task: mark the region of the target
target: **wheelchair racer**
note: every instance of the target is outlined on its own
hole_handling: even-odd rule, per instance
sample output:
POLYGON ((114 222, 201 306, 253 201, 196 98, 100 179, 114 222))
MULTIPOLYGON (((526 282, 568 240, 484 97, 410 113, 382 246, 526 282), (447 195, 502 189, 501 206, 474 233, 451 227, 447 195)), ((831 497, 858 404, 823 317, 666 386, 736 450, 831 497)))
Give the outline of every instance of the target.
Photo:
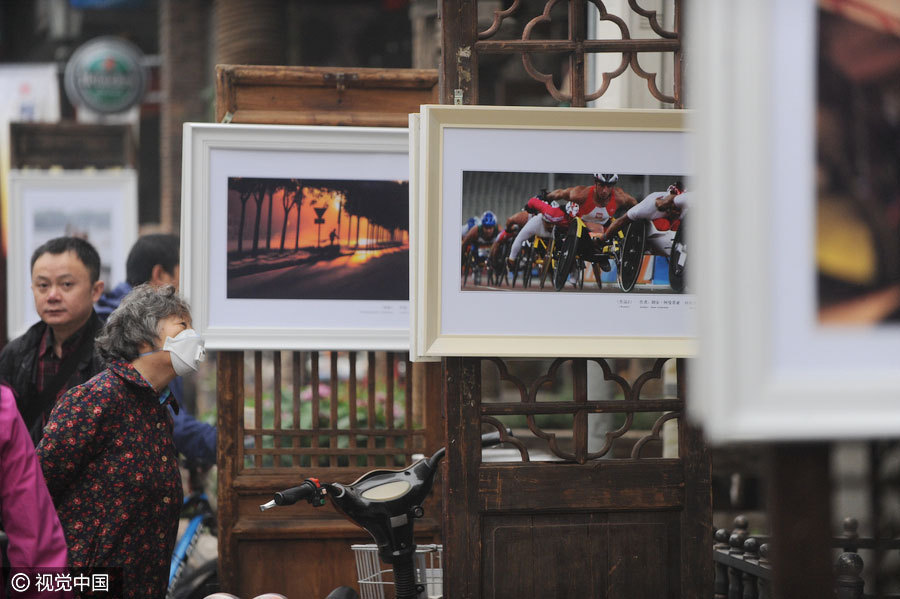
POLYGON ((496 264, 498 259, 505 260, 509 251, 509 247, 503 250, 506 255, 497 256, 504 244, 508 240, 511 246, 513 241, 522 227, 526 224, 531 215, 526 211, 523 210, 515 213, 507 219, 505 227, 496 238, 491 247, 489 255, 492 264, 496 264))
POLYGON ((676 182, 665 191, 651 193, 639 203, 630 209, 620 218, 614 221, 600 238, 601 244, 613 238, 616 233, 628 224, 642 220, 648 221, 649 224, 646 239, 653 254, 669 257, 675 234, 687 212, 691 193, 684 190, 682 182, 676 182))
POLYGON ((575 205, 566 207, 573 217, 580 217, 592 230, 597 231, 598 227, 592 225, 600 225, 604 228, 608 226, 618 210, 622 208, 631 208, 637 204, 637 200, 617 185, 619 178, 617 174, 594 173, 594 186, 577 186, 550 191, 546 195, 547 200, 560 203, 567 202, 575 205))
POLYGON ((488 210, 483 213, 480 224, 471 228, 462 238, 462 252, 463 264, 465 264, 467 253, 474 250, 478 260, 487 255, 479 250, 492 246, 499 234, 496 216, 492 211, 488 210))
POLYGON ((462 225, 461 232, 461 237, 463 237, 473 228, 480 224, 479 220, 476 216, 472 216, 467 219, 466 223, 462 225))
MULTIPOLYGON (((619 179, 617 174, 595 173, 593 186, 578 186, 557 189, 546 193, 543 202, 540 197, 531 198, 526 206, 527 210, 540 212, 540 216, 532 217, 520 232, 513 245, 510 256, 514 260, 522 243, 534 234, 547 238, 554 223, 566 231, 574 218, 579 216, 590 231, 601 232, 612 223, 615 213, 621 208, 632 208, 637 202, 635 198, 616 185, 619 179), (566 202, 565 206, 561 208, 561 202, 566 202)), ((585 245, 584 259, 597 263, 602 270, 606 271, 610 270, 608 257, 585 245)))
POLYGON ((508 267, 512 269, 524 242, 536 235, 545 239, 550 238, 553 225, 561 225, 566 218, 565 212, 556 201, 549 202, 538 196, 529 199, 525 207, 525 215, 530 214, 525 224, 519 230, 512 244, 507 261, 508 267))

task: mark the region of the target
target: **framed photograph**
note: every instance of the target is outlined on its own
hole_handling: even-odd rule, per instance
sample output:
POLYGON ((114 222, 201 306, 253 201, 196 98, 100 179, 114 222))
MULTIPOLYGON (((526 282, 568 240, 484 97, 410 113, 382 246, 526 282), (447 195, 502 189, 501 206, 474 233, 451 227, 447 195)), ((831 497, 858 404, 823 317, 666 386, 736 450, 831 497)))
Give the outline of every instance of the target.
POLYGON ((809 0, 787 3, 771 0, 755 3, 729 3, 720 10, 695 10, 692 30, 710 33, 698 38, 691 55, 701 59, 693 67, 697 113, 697 192, 717 195, 701 214, 692 244, 700 264, 697 280, 700 348, 693 372, 691 413, 713 441, 861 438, 890 437, 900 433, 900 221, 900 164, 897 73, 900 69, 900 11, 895 4, 865 0, 849 3, 809 0))
POLYGON ((205 336, 210 349, 408 350, 409 344, 409 142, 406 128, 383 128, 214 124, 184 124, 181 285, 191 302, 195 328, 205 336))
MULTIPOLYGON (((670 278, 670 258, 680 219, 670 219, 665 227, 653 220, 659 216, 656 203, 671 195, 669 187, 689 187, 688 135, 682 110, 617 111, 588 109, 454 106, 423 105, 420 114, 420 199, 411 239, 417 256, 412 297, 416 356, 597 357, 691 356, 695 346, 695 299, 690 285, 676 285, 670 278), (629 211, 634 221, 617 232, 610 229, 617 218, 625 225, 629 211)), ((682 258, 677 273, 682 284, 690 270, 682 258)), ((686 257, 686 243, 677 244, 686 257)))
POLYGON ((11 338, 23 333, 38 320, 31 289, 30 259, 34 250, 50 239, 65 235, 83 237, 97 249, 101 259, 100 279, 110 288, 126 279, 125 266, 127 254, 137 237, 137 174, 132 168, 93 171, 55 170, 12 170, 9 175, 8 278, 7 291, 8 313, 8 330, 11 338))

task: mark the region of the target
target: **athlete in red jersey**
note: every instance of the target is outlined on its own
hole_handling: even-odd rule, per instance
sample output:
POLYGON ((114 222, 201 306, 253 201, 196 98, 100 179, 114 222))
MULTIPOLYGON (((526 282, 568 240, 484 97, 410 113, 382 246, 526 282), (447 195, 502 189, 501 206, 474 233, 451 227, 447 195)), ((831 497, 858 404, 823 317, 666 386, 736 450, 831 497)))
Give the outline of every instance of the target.
POLYGON ((577 205, 577 210, 572 206, 567 206, 567 211, 579 217, 587 224, 589 229, 599 232, 600 228, 595 225, 608 226, 619 208, 629 208, 637 204, 636 199, 621 188, 614 185, 618 182, 618 175, 595 173, 593 186, 577 186, 550 191, 545 195, 548 201, 556 201, 561 204, 568 202, 577 205))

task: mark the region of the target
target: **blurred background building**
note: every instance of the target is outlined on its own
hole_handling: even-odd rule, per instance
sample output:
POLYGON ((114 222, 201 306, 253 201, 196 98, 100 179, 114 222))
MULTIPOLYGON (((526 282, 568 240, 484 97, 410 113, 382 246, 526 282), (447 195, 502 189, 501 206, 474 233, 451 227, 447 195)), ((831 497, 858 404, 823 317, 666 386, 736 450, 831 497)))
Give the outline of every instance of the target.
MULTIPOLYGON (((84 123, 129 124, 133 127, 139 180, 139 224, 142 232, 157 229, 178 232, 180 209, 181 133, 183 122, 213 120, 215 99, 215 64, 244 64, 390 68, 437 68, 440 58, 440 32, 437 0, 255 0, 249 3, 236 0, 14 0, 0 4, 0 66, 8 70, 25 65, 56 73, 56 91, 23 84, 4 86, 3 102, 18 108, 5 118, 16 121, 75 121, 84 123), (74 104, 65 91, 64 72, 74 53, 85 43, 103 36, 114 36, 135 45, 146 73, 146 88, 137 105, 118 113, 104 115, 74 104), (56 106, 42 113, 23 106, 36 95, 56 106)), ((517 105, 546 105, 554 102, 543 85, 527 74, 517 53, 492 56, 480 64, 480 104, 517 105)), ((595 105, 609 107, 661 107, 647 92, 647 84, 629 70, 613 82, 595 105)), ((646 21, 627 9, 627 0, 605 2, 609 12, 627 16, 633 37, 648 35, 646 21)), ((550 22, 535 29, 535 35, 544 38, 566 38, 565 6, 559 6, 550 22)), ((672 65, 660 57, 643 65, 647 71, 658 72, 663 92, 671 92, 672 65)), ((479 28, 490 27, 494 11, 509 7, 510 1, 479 1, 479 28)), ((590 77, 598 77, 618 66, 619 54, 592 58, 590 77)), ((595 7, 588 2, 589 26, 596 37, 614 24, 599 21, 595 7)), ((654 3, 668 27, 674 19, 671 3, 659 0, 654 3)), ((553 64, 536 64, 564 83, 564 73, 553 64)), ((522 14, 540 14, 545 2, 528 0, 535 8, 522 10, 522 14)), ((508 21, 503 26, 511 31, 522 24, 508 21)), ((9 167, 8 151, 4 149, 4 166, 9 167)), ((609 29, 610 36, 618 37, 618 30, 609 29)))

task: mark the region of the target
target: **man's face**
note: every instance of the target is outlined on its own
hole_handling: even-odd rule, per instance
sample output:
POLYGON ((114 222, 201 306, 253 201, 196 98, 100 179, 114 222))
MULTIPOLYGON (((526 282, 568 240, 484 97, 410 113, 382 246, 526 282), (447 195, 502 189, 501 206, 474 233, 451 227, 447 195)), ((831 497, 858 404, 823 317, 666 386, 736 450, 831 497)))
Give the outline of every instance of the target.
POLYGON ((612 186, 609 184, 601 181, 595 178, 595 186, 597 195, 600 199, 605 200, 609 198, 612 191, 612 186))
POLYGON ((175 265, 172 274, 170 274, 163 269, 161 265, 157 265, 154 269, 153 277, 150 284, 160 287, 166 285, 172 285, 177 292, 179 289, 180 265, 175 265))
POLYGON ((41 319, 51 327, 77 327, 86 322, 91 313, 94 304, 103 292, 103 281, 97 281, 91 285, 89 270, 72 250, 59 254, 45 253, 36 260, 32 269, 32 287, 36 310, 41 319))
POLYGON ((675 203, 673 198, 669 197, 668 199, 660 199, 656 201, 657 209, 666 214, 666 217, 672 220, 677 219, 680 217, 681 210, 675 203))
POLYGON ((488 226, 483 226, 483 230, 485 235, 488 237, 493 237, 496 233, 497 229, 495 225, 490 225, 488 226))

